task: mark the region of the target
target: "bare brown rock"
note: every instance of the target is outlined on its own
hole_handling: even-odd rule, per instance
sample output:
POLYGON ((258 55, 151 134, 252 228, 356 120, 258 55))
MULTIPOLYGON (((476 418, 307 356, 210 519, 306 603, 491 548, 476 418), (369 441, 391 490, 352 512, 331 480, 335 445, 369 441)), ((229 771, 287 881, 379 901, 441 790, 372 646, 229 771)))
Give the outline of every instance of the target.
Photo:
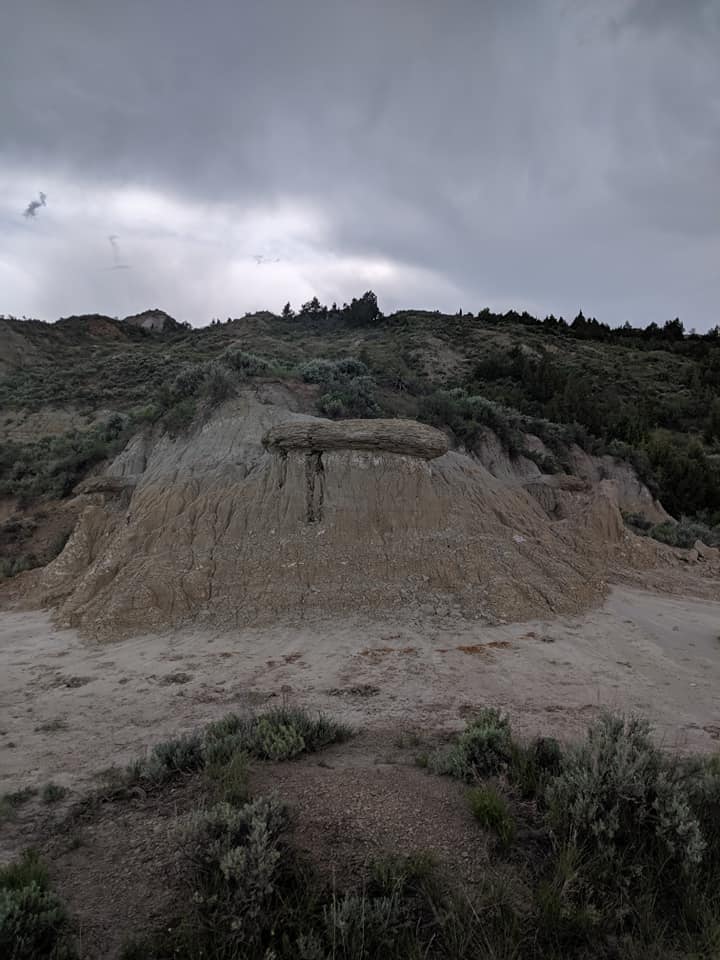
POLYGON ((248 389, 180 438, 154 434, 127 448, 94 483, 124 490, 123 496, 92 497, 62 554, 39 574, 38 601, 56 606, 59 621, 98 637, 136 634, 196 622, 223 629, 320 617, 373 616, 402 611, 411 617, 452 610, 454 617, 507 622, 583 610, 605 595, 609 573, 620 565, 627 571, 663 562, 668 549, 628 532, 623 525, 616 482, 539 477, 525 490, 520 478, 496 478, 474 458, 448 449, 444 434, 410 420, 326 422, 291 409, 282 395, 258 397, 248 389))
POLYGON ((333 450, 356 450, 381 451, 407 455, 429 460, 442 456, 449 448, 447 437, 441 431, 415 421, 400 419, 374 419, 333 421, 318 420, 288 421, 278 424, 270 429, 263 438, 264 446, 285 450, 303 449, 321 452, 333 450))
MULTIPOLYGON (((156 437, 138 463, 142 468, 128 506, 112 496, 89 505, 63 553, 43 571, 39 601, 56 605, 60 621, 100 637, 145 632, 196 620, 222 628, 317 616, 373 615, 384 610, 454 609, 465 617, 509 621, 556 612, 575 612, 600 599, 606 587, 589 549, 581 548, 572 529, 550 521, 538 502, 519 486, 500 482, 471 457, 447 449, 443 434, 409 421, 332 423, 289 412, 288 407, 260 402, 248 393, 230 402, 187 437, 156 437)), ((114 476, 128 465, 122 454, 109 470, 114 476)))

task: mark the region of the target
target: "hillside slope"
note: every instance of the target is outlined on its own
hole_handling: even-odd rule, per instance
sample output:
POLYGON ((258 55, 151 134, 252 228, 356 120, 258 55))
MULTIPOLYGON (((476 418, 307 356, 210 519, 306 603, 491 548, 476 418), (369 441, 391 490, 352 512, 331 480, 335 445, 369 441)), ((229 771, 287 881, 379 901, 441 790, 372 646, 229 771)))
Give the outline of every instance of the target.
MULTIPOLYGON (((312 378, 326 398, 322 412, 331 416, 408 415, 453 431, 457 442, 473 447, 477 425, 493 427, 512 454, 519 417, 559 425, 547 429, 562 463, 563 447, 575 441, 592 454, 608 452, 629 460, 674 517, 688 514, 714 526, 720 519, 720 336, 684 336, 673 323, 662 329, 612 331, 587 321, 561 325, 512 313, 447 316, 420 311, 404 311, 385 318, 351 310, 333 312, 308 303, 298 316, 260 313, 199 329, 184 329, 167 317, 161 334, 103 316, 68 318, 53 325, 0 319, 0 411, 70 408, 94 417, 100 412, 159 414, 168 406, 168 389, 186 365, 218 359, 228 347, 253 353, 287 376, 312 360, 351 357, 362 363, 364 372, 312 378)), ((168 316, 159 311, 146 311, 142 316, 168 316)))
MULTIPOLYGON (((714 498, 714 439, 692 412, 696 399, 691 380, 708 359, 675 349, 580 341, 519 322, 405 313, 357 325, 343 317, 311 312, 298 318, 260 314, 194 331, 169 323, 157 332, 106 317, 69 318, 54 325, 0 320, 0 341, 10 346, 0 387, 0 544, 6 576, 59 558, 31 581, 45 602, 61 605, 63 619, 94 632, 131 631, 206 616, 219 626, 311 610, 336 612, 394 604, 461 610, 464 615, 503 619, 581 608, 599 597, 612 570, 678 562, 669 551, 624 529, 623 514, 640 530, 649 526, 676 542, 680 530, 692 547, 698 535, 713 543, 711 527, 675 527, 657 496, 667 484, 675 500, 684 495, 662 459, 654 468, 647 452, 670 436, 673 455, 683 456, 690 430, 653 426, 635 446, 605 430, 594 435, 579 423, 552 422, 534 396, 549 368, 574 368, 583 387, 604 378, 594 406, 601 410, 608 387, 625 396, 619 408, 630 423, 642 398, 652 397, 658 423, 678 398, 702 454, 687 456, 705 478, 704 500, 714 498), (267 429, 288 419, 306 423, 319 415, 342 424, 346 418, 410 417, 434 426, 451 452, 424 461, 401 443, 397 449, 281 449, 262 445, 267 429), (320 496, 323 517, 314 516, 320 496)), ((715 553, 701 549, 706 571, 710 573, 715 553)), ((567 389, 546 403, 569 402, 567 389)), ((697 497, 698 485, 691 474, 688 489, 697 497)))

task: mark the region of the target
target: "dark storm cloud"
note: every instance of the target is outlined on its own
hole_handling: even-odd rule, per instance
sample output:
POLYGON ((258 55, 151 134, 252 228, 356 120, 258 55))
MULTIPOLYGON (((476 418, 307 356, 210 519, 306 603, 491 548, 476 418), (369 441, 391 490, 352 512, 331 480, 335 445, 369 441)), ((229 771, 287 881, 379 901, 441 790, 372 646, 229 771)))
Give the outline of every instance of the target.
MULTIPOLYGON (((300 286, 347 298, 357 292, 352 263, 394 264, 395 280, 377 280, 381 297, 395 303, 479 309, 484 303, 566 313, 582 308, 612 322, 662 320, 677 314, 701 328, 717 322, 720 195, 720 0, 612 0, 606 3, 455 0, 439 5, 428 0, 335 0, 193 3, 181 0, 108 4, 89 0, 17 0, 4 19, 0 49, 0 164, 5 171, 47 172, 90 190, 131 186, 171 194, 180 202, 226 210, 231 220, 249 207, 272 210, 299 203, 316 212, 325 230, 303 240, 311 255, 300 286), (326 273, 339 258, 348 264, 341 280, 326 273)), ((65 261, 55 274, 48 262, 46 284, 70 284, 65 261)), ((181 230, 185 250, 198 250, 197 224, 181 230)), ((181 290, 187 279, 179 265, 176 279, 165 263, 160 275, 181 290)), ((144 263, 164 255, 148 247, 144 263)), ((207 265, 214 241, 204 238, 207 265)), ((131 245, 131 222, 120 228, 131 245)), ((249 240, 249 257, 263 247, 249 240)))

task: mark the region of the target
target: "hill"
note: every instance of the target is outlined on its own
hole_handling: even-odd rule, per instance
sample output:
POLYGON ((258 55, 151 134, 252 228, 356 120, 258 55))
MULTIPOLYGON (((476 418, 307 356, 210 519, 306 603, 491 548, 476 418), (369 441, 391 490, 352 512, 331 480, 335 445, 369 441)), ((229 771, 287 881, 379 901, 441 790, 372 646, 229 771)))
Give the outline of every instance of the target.
POLYGON ((674 323, 655 329, 613 331, 581 316, 569 325, 550 317, 540 323, 527 315, 445 315, 423 311, 403 311, 384 318, 370 293, 341 309, 329 309, 312 300, 295 315, 288 305, 281 316, 266 312, 190 330, 169 319, 155 330, 135 321, 143 317, 168 317, 158 310, 123 321, 101 316, 67 318, 55 324, 0 319, 0 424, 0 492, 12 534, 3 533, 6 574, 46 561, 73 526, 81 506, 73 495, 76 486, 131 444, 181 441, 213 418, 213 411, 233 396, 255 391, 272 382, 288 387, 281 407, 331 419, 394 417, 417 419, 444 432, 452 448, 478 462, 495 478, 528 484, 557 513, 563 477, 596 485, 609 478, 623 489, 619 505, 634 530, 686 548, 699 539, 712 546, 720 540, 720 339, 715 332, 705 336, 687 335, 674 323))

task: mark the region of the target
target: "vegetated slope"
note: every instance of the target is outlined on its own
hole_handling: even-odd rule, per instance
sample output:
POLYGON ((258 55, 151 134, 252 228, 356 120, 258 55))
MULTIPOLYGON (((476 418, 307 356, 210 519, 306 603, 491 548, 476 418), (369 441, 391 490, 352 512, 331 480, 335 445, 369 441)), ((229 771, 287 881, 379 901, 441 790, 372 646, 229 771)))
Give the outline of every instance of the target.
POLYGON ((366 375, 322 384, 327 414, 336 417, 352 415, 407 414, 453 430, 458 441, 472 448, 478 425, 501 426, 502 439, 512 454, 517 438, 517 414, 563 425, 553 431, 558 448, 574 439, 591 452, 608 451, 630 459, 672 515, 696 516, 713 525, 720 514, 720 336, 683 337, 677 328, 613 331, 581 318, 568 327, 551 318, 541 323, 517 313, 446 316, 422 311, 403 311, 384 318, 371 311, 332 311, 311 303, 297 316, 262 313, 196 330, 169 328, 160 335, 105 317, 69 318, 54 325, 0 320, 0 351, 6 376, 0 383, 0 409, 70 406, 91 414, 106 410, 154 416, 163 405, 161 393, 184 365, 217 358, 232 342, 262 357, 287 374, 309 360, 353 357, 365 363, 366 375), (511 411, 483 409, 477 397, 509 407, 511 411))

